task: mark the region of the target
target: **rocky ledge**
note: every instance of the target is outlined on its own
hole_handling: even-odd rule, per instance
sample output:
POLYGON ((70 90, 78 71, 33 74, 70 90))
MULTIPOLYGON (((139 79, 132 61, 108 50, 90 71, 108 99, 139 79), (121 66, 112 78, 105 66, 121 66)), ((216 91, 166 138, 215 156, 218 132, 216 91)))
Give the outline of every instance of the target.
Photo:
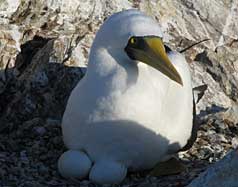
POLYGON ((64 179, 58 174, 56 164, 58 158, 65 149, 63 145, 60 127, 61 118, 70 92, 83 76, 86 70, 88 53, 95 33, 106 17, 115 12, 133 7, 141 10, 154 17, 160 23, 165 34, 164 41, 175 50, 180 50, 192 44, 207 38, 211 40, 195 46, 185 52, 187 60, 191 67, 194 87, 206 84, 207 89, 197 104, 197 120, 196 124, 199 128, 197 141, 188 152, 179 153, 178 158, 187 166, 187 170, 177 175, 158 177, 149 176, 149 172, 130 174, 121 186, 131 187, 156 186, 211 186, 237 186, 237 151, 233 151, 238 145, 238 44, 238 25, 236 21, 238 17, 238 1, 196 1, 192 0, 182 1, 145 0, 119 1, 104 0, 100 1, 85 0, 61 1, 45 0, 0 0, 0 134, 0 186, 63 186, 97 186, 89 181, 74 181, 64 179), (222 175, 222 171, 227 171, 226 175, 222 175))

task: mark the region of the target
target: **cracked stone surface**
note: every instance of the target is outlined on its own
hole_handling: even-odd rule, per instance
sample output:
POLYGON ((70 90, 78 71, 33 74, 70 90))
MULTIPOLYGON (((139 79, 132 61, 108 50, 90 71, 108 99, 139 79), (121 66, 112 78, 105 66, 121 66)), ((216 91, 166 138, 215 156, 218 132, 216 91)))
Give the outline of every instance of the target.
MULTIPOLYGON (((86 186, 97 186, 88 180, 80 181, 75 181, 64 179, 59 175, 56 167, 57 159, 65 149, 63 145, 60 127, 60 123, 67 99, 71 91, 84 74, 86 70, 88 55, 93 38, 98 28, 108 16, 115 12, 133 7, 142 10, 156 19, 161 26, 164 33, 164 42, 173 49, 178 51, 196 42, 209 38, 210 40, 195 46, 184 53, 191 68, 193 83, 194 87, 200 85, 207 84, 208 88, 197 105, 197 125, 199 126, 198 139, 190 150, 178 155, 181 161, 187 166, 188 170, 178 175, 161 177, 153 177, 147 172, 129 174, 121 186, 186 186, 196 177, 209 167, 213 168, 213 163, 218 162, 231 150, 236 148, 238 144, 238 24, 238 1, 232 0, 212 0, 208 1, 192 0, 170 0, 166 1, 160 0, 123 0, 119 2, 115 0, 74 0, 70 1, 62 0, 0 0, 0 134, 0 179, 0 186, 86 186)), ((223 164, 228 161, 225 157, 223 164)), ((208 177, 206 181, 212 180, 208 177)), ((197 180, 201 179, 202 174, 197 180)))
POLYGON ((237 186, 238 168, 238 154, 237 150, 235 150, 228 154, 224 159, 217 163, 212 167, 208 168, 207 171, 204 172, 187 187, 212 187, 216 186, 227 187, 233 187, 237 186))

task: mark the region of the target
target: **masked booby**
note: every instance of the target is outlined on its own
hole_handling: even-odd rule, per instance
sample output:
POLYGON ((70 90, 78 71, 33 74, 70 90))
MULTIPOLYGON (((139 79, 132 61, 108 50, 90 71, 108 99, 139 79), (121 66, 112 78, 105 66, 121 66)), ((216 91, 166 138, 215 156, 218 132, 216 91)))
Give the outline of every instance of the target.
POLYGON ((193 108, 193 100, 190 74, 188 65, 184 57, 179 53, 166 49, 162 41, 162 32, 157 22, 140 11, 134 10, 126 10, 113 15, 106 20, 97 33, 92 45, 90 52, 88 66, 86 74, 73 90, 69 98, 62 122, 63 141, 69 150, 60 157, 58 163, 58 169, 62 176, 81 179, 87 176, 93 181, 100 184, 109 184, 120 183, 125 177, 128 171, 138 171, 153 168, 157 162, 166 160, 172 154, 177 152, 187 144, 192 132, 193 108))

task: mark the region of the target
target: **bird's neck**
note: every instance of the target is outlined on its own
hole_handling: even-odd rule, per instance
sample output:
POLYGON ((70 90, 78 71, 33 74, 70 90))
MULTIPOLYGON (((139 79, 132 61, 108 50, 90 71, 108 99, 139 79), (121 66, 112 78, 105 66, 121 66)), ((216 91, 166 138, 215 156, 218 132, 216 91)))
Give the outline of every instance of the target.
POLYGON ((139 75, 138 72, 138 66, 125 55, 127 54, 119 53, 115 54, 111 54, 109 50, 103 48, 99 48, 90 53, 89 61, 88 65, 87 78, 97 81, 98 84, 102 86, 108 86, 114 88, 112 89, 124 90, 130 86, 136 84, 139 75))

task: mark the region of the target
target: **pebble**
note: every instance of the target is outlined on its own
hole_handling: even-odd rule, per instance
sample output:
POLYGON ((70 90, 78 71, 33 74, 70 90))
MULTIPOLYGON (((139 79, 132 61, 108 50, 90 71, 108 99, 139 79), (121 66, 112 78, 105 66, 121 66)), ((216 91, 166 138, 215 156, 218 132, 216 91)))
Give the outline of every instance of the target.
POLYGON ((48 174, 48 168, 46 166, 42 165, 41 164, 38 170, 40 175, 43 175, 48 174))
POLYGON ((238 137, 233 137, 232 140, 232 146, 233 148, 237 148, 238 146, 238 137))
POLYGON ((46 120, 46 125, 49 126, 57 126, 55 127, 60 126, 61 123, 59 119, 49 118, 47 119, 46 120))
POLYGON ((20 157, 23 162, 28 162, 29 161, 27 157, 26 150, 24 150, 20 152, 20 157))
POLYGON ((43 127, 35 127, 34 130, 39 136, 43 136, 46 132, 46 129, 43 127))

